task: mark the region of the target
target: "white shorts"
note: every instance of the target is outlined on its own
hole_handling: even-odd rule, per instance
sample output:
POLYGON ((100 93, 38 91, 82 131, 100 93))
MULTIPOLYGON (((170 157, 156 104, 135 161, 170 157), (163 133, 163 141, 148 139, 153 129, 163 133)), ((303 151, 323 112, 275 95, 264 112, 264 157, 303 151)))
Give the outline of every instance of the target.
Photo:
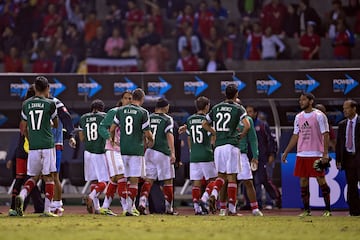
POLYGON ((252 173, 249 160, 247 154, 243 153, 241 153, 241 171, 242 172, 238 173, 237 178, 239 180, 246 180, 253 179, 252 173))
POLYGON ((150 179, 156 180, 157 178, 160 182, 162 180, 166 180, 175 178, 175 172, 174 165, 170 163, 170 156, 168 156, 161 152, 151 149, 147 149, 145 153, 145 155, 146 177, 150 179))
POLYGON ((215 167, 215 163, 213 161, 211 162, 190 162, 190 180, 202 180, 204 176, 206 180, 217 177, 217 171, 215 167))
POLYGON ((216 168, 219 173, 231 174, 235 174, 239 173, 241 169, 240 158, 240 149, 230 144, 225 144, 227 145, 218 146, 215 148, 214 155, 214 159, 216 168))
POLYGON ((124 173, 125 177, 144 177, 145 175, 145 164, 144 157, 142 156, 122 155, 122 157, 124 165, 124 173))
POLYGON ((29 150, 28 156, 27 167, 27 175, 32 176, 36 176, 41 174, 44 175, 48 175, 53 172, 57 172, 56 165, 56 152, 55 148, 51 148, 49 149, 48 149, 29 150))
POLYGON ((89 151, 84 151, 84 172, 85 180, 88 181, 92 181, 96 180, 99 182, 106 182, 110 179, 108 167, 107 165, 105 153, 101 154, 97 154, 88 152, 89 151))
POLYGON ((120 152, 111 150, 107 150, 105 154, 106 154, 106 159, 109 170, 110 177, 112 177, 116 175, 124 174, 124 164, 120 152))

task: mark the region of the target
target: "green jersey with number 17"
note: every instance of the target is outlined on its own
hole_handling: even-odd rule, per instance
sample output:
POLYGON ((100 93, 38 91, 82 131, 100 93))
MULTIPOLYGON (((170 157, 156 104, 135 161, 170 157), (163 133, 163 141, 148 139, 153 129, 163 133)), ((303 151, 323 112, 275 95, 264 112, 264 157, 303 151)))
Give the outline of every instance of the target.
POLYGON ((219 146, 227 144, 230 144, 234 146, 239 147, 238 140, 239 142, 237 129, 239 122, 245 118, 247 114, 243 106, 234 102, 230 101, 224 101, 214 106, 211 110, 206 116, 206 120, 210 123, 213 123, 216 133, 216 140, 215 145, 219 146))
POLYGON ((57 116, 57 112, 55 102, 49 99, 43 97, 35 96, 28 99, 23 103, 22 108, 21 116, 23 120, 27 122, 28 129, 29 145, 30 150, 45 149, 54 148, 54 142, 52 133, 51 128, 51 120, 57 116))
POLYGON ((81 116, 79 123, 81 130, 82 130, 85 137, 85 150, 92 153, 99 154, 105 153, 105 139, 98 133, 98 129, 102 120, 103 120, 105 116, 105 112, 91 112, 85 114, 81 116))
POLYGON ((149 115, 148 111, 140 106, 131 104, 124 106, 120 107, 117 111, 114 118, 114 123, 120 127, 120 147, 122 155, 139 156, 144 156, 144 131, 150 130, 150 126, 149 115))
POLYGON ((170 155, 170 150, 167 139, 166 134, 169 133, 173 134, 173 130, 174 126, 173 119, 169 115, 162 113, 152 113, 150 116, 150 127, 155 140, 152 149, 163 153, 168 156, 170 155))
POLYGON ((191 150, 190 155, 190 162, 208 162, 213 161, 213 153, 211 145, 211 138, 210 133, 203 129, 202 125, 202 121, 205 120, 205 115, 201 114, 194 114, 188 118, 186 123, 187 129, 186 131, 188 136, 190 137, 191 150))

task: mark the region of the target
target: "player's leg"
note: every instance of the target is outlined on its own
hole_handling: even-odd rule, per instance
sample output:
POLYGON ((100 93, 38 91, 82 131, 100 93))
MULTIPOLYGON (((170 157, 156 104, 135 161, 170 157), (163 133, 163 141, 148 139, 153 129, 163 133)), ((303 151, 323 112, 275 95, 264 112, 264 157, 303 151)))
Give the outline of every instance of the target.
POLYGON ((97 183, 94 189, 89 195, 89 197, 93 200, 94 208, 94 212, 96 213, 100 213, 100 204, 99 197, 104 191, 106 187, 108 181, 110 177, 109 176, 109 172, 106 161, 105 153, 101 154, 92 154, 93 164, 94 164, 97 183))
POLYGON ((16 176, 14 185, 12 191, 11 203, 11 207, 9 210, 9 216, 17 216, 17 213, 15 209, 15 200, 16 196, 20 193, 22 185, 24 184, 26 176, 26 171, 27 173, 26 166, 27 162, 26 159, 16 158, 16 176))
POLYGON ((62 145, 57 145, 55 146, 56 152, 56 172, 53 172, 52 175, 54 182, 54 196, 51 208, 53 209, 51 210, 57 214, 62 215, 63 211, 64 211, 63 207, 62 196, 62 190, 61 183, 59 177, 60 168, 61 164, 62 154, 62 145))
POLYGON ((226 177, 228 181, 227 193, 228 197, 228 207, 229 211, 228 215, 236 215, 237 190, 237 176, 240 171, 241 167, 241 156, 240 149, 232 145, 225 145, 227 150, 227 157, 225 161, 226 163, 226 177))
POLYGON ((190 180, 191 180, 193 184, 192 189, 192 197, 195 214, 196 215, 203 215, 203 211, 201 207, 200 201, 201 193, 201 188, 202 180, 204 177, 204 176, 201 170, 201 163, 195 163, 191 162, 190 165, 190 180))
POLYGON ((323 215, 324 216, 329 216, 333 215, 331 213, 330 196, 330 188, 328 185, 324 176, 320 176, 316 177, 316 178, 322 192, 323 197, 324 199, 325 207, 325 211, 323 215))
POLYGON ((303 216, 311 216, 310 203, 310 197, 309 182, 309 178, 304 177, 300 177, 300 180, 301 196, 304 208, 304 212, 301 214, 300 213, 301 218, 303 216))
POLYGON ((43 164, 42 169, 43 180, 45 181, 45 196, 44 211, 44 215, 47 216, 58 216, 58 215, 51 213, 51 202, 53 201, 54 191, 55 186, 54 179, 52 173, 57 171, 56 170, 56 152, 55 148, 50 148, 52 149, 42 149, 42 160, 43 164))
POLYGON ((85 196, 85 199, 84 199, 88 213, 92 214, 93 212, 94 214, 93 198, 89 197, 92 192, 94 196, 95 193, 93 193, 97 184, 97 178, 95 169, 94 160, 92 159, 92 155, 90 152, 86 151, 84 151, 84 173, 85 181, 90 182, 90 194, 85 196))

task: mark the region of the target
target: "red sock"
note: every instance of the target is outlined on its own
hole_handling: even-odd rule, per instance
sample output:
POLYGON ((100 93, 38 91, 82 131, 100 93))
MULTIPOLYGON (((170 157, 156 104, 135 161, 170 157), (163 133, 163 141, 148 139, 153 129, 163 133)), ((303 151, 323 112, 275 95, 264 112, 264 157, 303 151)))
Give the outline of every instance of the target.
POLYGON ((117 183, 118 185, 118 195, 121 197, 126 199, 127 197, 127 179, 124 177, 120 179, 119 178, 117 183))
POLYGON ((98 182, 95 187, 94 190, 95 188, 96 193, 102 193, 106 187, 106 183, 104 182, 98 182))
POLYGON ((226 201, 224 202, 221 201, 220 204, 220 209, 226 209, 227 207, 227 202, 226 201))
POLYGON ((143 183, 141 190, 141 194, 139 195, 144 196, 148 198, 151 188, 151 186, 152 186, 150 182, 144 182, 144 185, 143 183))
POLYGON ((45 197, 51 201, 53 199, 54 193, 54 181, 50 181, 52 182, 46 182, 45 185, 45 197))
POLYGON ((35 186, 36 185, 35 181, 31 178, 29 179, 25 182, 23 189, 24 188, 26 189, 28 194, 30 193, 35 186))
POLYGON ((132 200, 134 200, 138 193, 138 185, 136 184, 130 184, 128 187, 128 189, 129 195, 132 200))
POLYGON ((258 202, 257 201, 255 202, 251 202, 250 205, 252 210, 258 209, 258 202))
POLYGON ((234 182, 230 182, 229 181, 227 190, 228 196, 228 202, 235 205, 236 204, 237 196, 237 184, 234 182))
POLYGON ((210 181, 206 187, 205 191, 207 192, 209 196, 210 196, 215 184, 215 181, 210 181))
POLYGON ((221 178, 218 177, 215 181, 214 185, 214 189, 216 189, 219 193, 225 181, 221 178))
POLYGON ((114 196, 117 189, 118 184, 111 181, 109 181, 106 193, 106 196, 111 198, 114 199, 114 196))
POLYGON ((163 189, 165 200, 169 202, 170 203, 172 203, 173 199, 173 185, 171 184, 168 184, 164 185, 163 189))
POLYGON ((200 188, 196 186, 193 186, 192 191, 192 198, 194 203, 195 203, 199 202, 200 196, 200 188))

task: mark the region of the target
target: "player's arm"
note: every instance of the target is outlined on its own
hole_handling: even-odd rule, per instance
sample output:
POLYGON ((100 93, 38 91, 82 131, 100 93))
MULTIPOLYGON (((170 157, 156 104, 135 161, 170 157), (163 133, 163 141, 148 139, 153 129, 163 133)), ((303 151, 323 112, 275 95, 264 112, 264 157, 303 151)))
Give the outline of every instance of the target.
POLYGON ((250 117, 249 121, 250 125, 250 128, 247 135, 248 141, 249 141, 252 154, 253 158, 257 160, 258 158, 259 153, 258 148, 258 141, 255 128, 254 125, 253 121, 250 117))
POLYGON ((154 144, 154 140, 153 135, 151 131, 152 130, 146 130, 145 129, 144 134, 146 141, 147 148, 148 147, 152 147, 154 144))
POLYGON ((109 114, 106 114, 104 118, 100 123, 98 130, 98 132, 102 138, 106 139, 110 139, 110 132, 109 130, 112 124, 113 120, 113 116, 109 114))
POLYGON ((282 162, 286 163, 287 161, 286 159, 289 152, 296 146, 298 139, 298 134, 293 134, 282 156, 282 162))
POLYGON ((172 164, 175 163, 176 158, 175 155, 174 137, 174 136, 172 132, 167 132, 166 135, 167 140, 170 151, 170 160, 172 164))
POLYGON ((27 121, 23 120, 21 120, 20 123, 20 130, 25 137, 28 138, 28 134, 27 121))
POLYGON ((243 125, 243 129, 241 133, 240 134, 240 139, 246 136, 250 129, 250 123, 248 118, 246 117, 244 117, 241 121, 243 125))
POLYGON ((319 124, 320 128, 320 132, 322 133, 323 137, 324 147, 323 154, 323 158, 329 158, 328 153, 330 137, 329 134, 329 127, 328 120, 325 114, 321 113, 318 117, 319 124))
POLYGON ((206 131, 211 133, 212 136, 216 136, 216 132, 215 130, 210 124, 208 120, 203 120, 202 122, 202 126, 206 131))

